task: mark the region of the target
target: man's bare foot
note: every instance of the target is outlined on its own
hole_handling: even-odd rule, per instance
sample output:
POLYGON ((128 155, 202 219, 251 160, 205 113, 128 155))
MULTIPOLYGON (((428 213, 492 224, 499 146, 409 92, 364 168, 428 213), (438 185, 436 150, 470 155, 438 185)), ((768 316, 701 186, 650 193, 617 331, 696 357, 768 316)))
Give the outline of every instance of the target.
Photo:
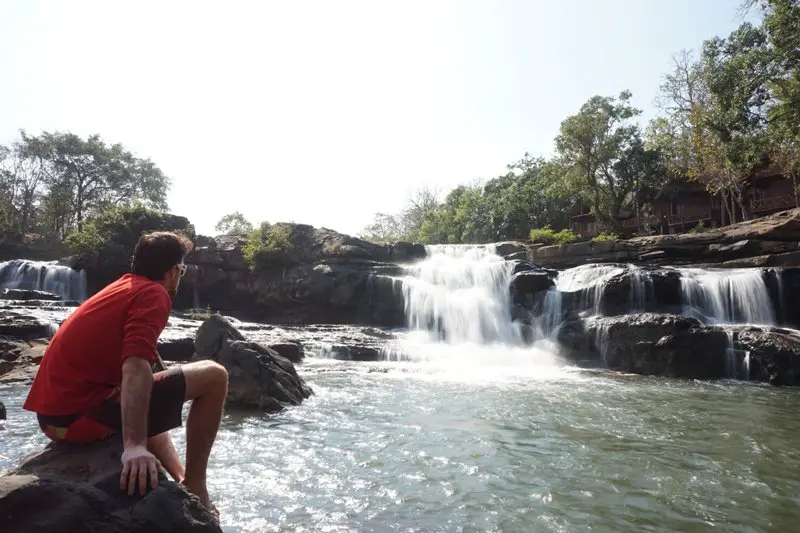
POLYGON ((205 483, 195 485, 195 484, 186 481, 186 477, 180 482, 187 490, 199 498, 200 498, 200 503, 202 503, 209 511, 215 507, 211 504, 211 500, 208 496, 208 491, 206 488, 205 483))

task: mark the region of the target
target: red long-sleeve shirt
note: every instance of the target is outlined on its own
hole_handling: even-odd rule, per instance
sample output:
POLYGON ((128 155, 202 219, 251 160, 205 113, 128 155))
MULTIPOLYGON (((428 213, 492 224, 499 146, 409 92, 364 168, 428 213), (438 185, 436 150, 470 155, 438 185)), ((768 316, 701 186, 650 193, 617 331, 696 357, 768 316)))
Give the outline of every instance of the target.
POLYGON ((153 364, 156 358, 158 337, 166 326, 171 308, 171 299, 165 287, 142 276, 127 274, 103 289, 80 305, 60 327, 49 344, 23 407, 38 414, 55 416, 80 414, 108 397, 121 382, 121 363, 128 357, 141 357, 153 364))

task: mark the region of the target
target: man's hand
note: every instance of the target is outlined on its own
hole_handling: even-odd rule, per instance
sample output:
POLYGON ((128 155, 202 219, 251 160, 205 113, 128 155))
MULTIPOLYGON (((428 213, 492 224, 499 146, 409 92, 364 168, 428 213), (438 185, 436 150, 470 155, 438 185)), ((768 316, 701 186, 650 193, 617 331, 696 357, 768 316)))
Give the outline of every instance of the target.
POLYGON ((158 484, 158 473, 161 468, 160 462, 153 454, 149 452, 145 446, 130 446, 125 449, 121 457, 123 467, 120 479, 120 488, 127 491, 129 495, 133 495, 136 489, 137 483, 142 496, 146 495, 148 474, 151 480, 151 485, 154 490, 158 484))

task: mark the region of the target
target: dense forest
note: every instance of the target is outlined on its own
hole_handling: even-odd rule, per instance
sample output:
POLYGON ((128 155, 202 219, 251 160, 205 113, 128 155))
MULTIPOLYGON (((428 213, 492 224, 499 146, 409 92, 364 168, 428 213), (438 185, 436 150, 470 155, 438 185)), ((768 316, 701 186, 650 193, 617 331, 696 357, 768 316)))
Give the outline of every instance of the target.
POLYGON ((659 115, 644 126, 637 120, 642 111, 631 105, 631 92, 589 98, 574 115, 565 118, 555 139, 554 154, 548 159, 527 154, 509 165, 507 173, 476 185, 461 185, 442 198, 427 188, 417 192, 400 214, 378 213, 361 236, 374 241, 406 240, 427 243, 472 243, 527 238, 532 234, 567 228, 569 216, 580 205, 587 207, 608 236, 618 231, 623 220, 643 211, 665 185, 676 180, 695 180, 721 200, 724 223, 747 218, 742 196, 745 182, 754 172, 774 166, 795 185, 800 169, 800 0, 747 0, 741 12, 760 11, 760 25, 745 22, 728 36, 709 39, 696 51, 681 51, 674 56, 671 71, 664 75, 656 103, 659 115))

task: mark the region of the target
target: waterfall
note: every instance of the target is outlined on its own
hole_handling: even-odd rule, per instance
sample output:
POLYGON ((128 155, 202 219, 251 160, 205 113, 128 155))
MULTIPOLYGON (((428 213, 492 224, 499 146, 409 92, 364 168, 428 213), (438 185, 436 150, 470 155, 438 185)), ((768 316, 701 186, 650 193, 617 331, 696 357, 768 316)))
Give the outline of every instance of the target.
POLYGON ((625 272, 625 268, 617 265, 589 264, 562 271, 555 280, 557 290, 564 292, 574 292, 581 291, 581 296, 578 305, 581 310, 592 310, 595 314, 599 314, 605 288, 609 280, 625 272))
POLYGON ((0 263, 0 292, 5 289, 15 289, 38 290, 58 295, 65 300, 74 300, 81 301, 86 299, 86 276, 84 271, 76 271, 66 266, 60 265, 55 262, 42 262, 20 259, 0 263))
POLYGON ((509 289, 513 265, 496 254, 493 246, 440 245, 426 247, 428 257, 421 262, 405 267, 406 272, 403 278, 403 291, 405 310, 410 329, 428 333, 432 336, 451 343, 472 343, 477 344, 500 343, 514 345, 522 345, 521 328, 511 319, 509 289))
POLYGON ((644 312, 647 308, 647 304, 654 299, 654 294, 652 278, 640 267, 635 265, 629 265, 629 271, 631 276, 630 285, 630 294, 629 298, 632 312, 644 312))
POLYGON ((686 314, 700 319, 705 322, 723 324, 741 323, 771 325, 776 323, 775 312, 761 270, 757 269, 716 270, 691 269, 681 269, 681 290, 686 314))

